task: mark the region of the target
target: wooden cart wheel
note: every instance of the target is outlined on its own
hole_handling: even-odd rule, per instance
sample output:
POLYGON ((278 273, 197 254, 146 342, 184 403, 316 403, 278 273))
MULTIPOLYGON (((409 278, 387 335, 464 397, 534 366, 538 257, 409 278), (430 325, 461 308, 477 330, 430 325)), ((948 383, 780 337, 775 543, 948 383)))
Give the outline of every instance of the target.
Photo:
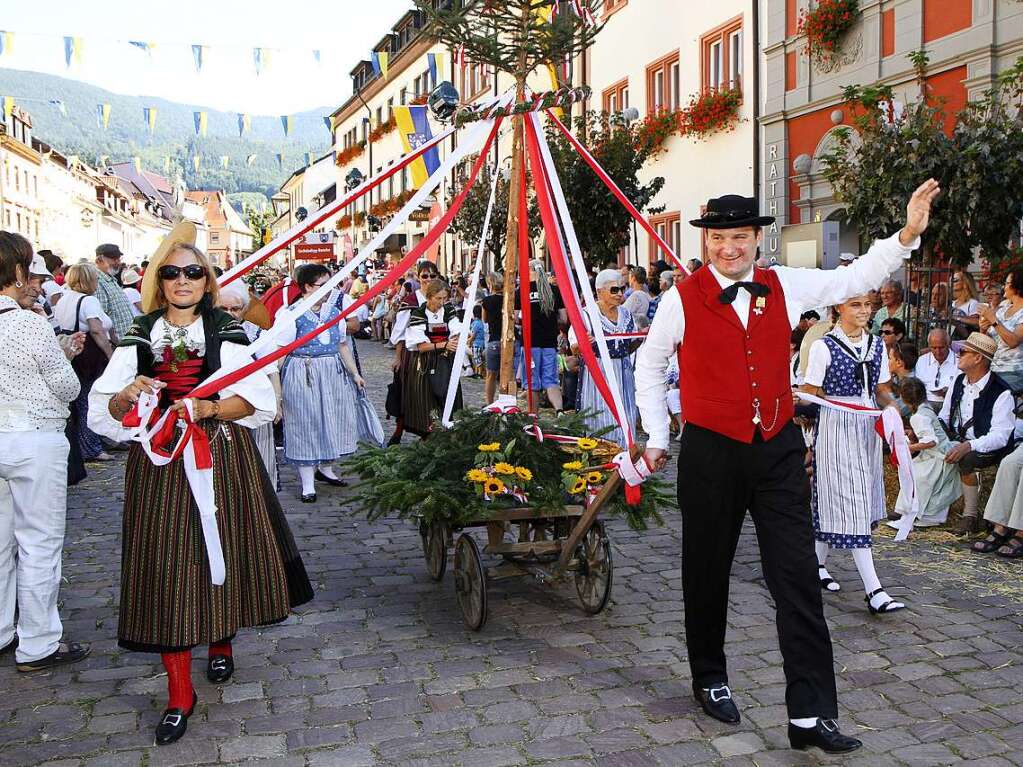
POLYGON ((580 566, 575 575, 575 583, 582 607, 589 614, 599 614, 606 606, 610 598, 613 580, 613 563, 611 547, 602 524, 598 522, 593 525, 577 547, 577 558, 580 566))
POLYGON ((427 524, 423 521, 420 525, 420 533, 429 576, 435 581, 441 581, 445 575, 447 560, 446 531, 443 524, 439 523, 427 524))
POLYGON ((463 533, 456 542, 454 556, 454 575, 457 598, 466 626, 475 632, 481 630, 488 618, 487 591, 487 578, 477 543, 470 535, 463 533))

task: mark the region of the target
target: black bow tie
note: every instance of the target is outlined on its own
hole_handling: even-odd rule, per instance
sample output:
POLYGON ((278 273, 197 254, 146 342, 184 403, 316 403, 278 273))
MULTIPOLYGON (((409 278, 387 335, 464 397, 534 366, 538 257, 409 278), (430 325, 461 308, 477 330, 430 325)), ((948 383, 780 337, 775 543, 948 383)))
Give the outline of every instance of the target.
POLYGON ((719 294, 719 301, 723 304, 732 304, 736 298, 740 288, 746 289, 752 296, 759 297, 767 296, 770 292, 769 286, 760 283, 742 281, 734 283, 719 294))

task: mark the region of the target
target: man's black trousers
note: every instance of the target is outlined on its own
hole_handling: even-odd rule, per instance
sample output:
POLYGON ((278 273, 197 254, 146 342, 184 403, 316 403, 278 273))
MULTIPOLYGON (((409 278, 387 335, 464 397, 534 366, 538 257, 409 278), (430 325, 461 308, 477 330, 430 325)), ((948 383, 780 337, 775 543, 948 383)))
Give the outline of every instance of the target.
POLYGON ((757 532, 765 580, 776 605, 776 622, 787 684, 786 701, 790 718, 838 717, 831 641, 824 617, 813 541, 809 482, 804 468, 805 446, 800 429, 790 422, 775 438, 765 442, 759 436, 749 445, 689 423, 684 426, 678 472, 678 496, 683 522, 682 577, 688 652, 694 683, 705 688, 728 682, 724 650, 731 566, 745 515, 749 509, 757 532))

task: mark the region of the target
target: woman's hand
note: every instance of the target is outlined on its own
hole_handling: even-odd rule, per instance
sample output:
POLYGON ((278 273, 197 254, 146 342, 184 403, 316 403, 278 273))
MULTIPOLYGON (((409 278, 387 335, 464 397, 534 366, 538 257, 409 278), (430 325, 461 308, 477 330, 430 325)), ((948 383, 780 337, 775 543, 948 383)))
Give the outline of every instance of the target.
POLYGON ((988 327, 997 322, 996 312, 994 308, 986 304, 981 304, 978 310, 978 315, 980 316, 982 325, 986 323, 988 327))
POLYGON ((457 349, 459 340, 457 336, 449 339, 444 347, 445 351, 451 352, 455 352, 457 349))
POLYGON ((186 401, 190 399, 192 406, 192 420, 195 422, 216 416, 219 412, 219 405, 214 401, 195 398, 186 398, 175 403, 168 409, 172 412, 180 412, 186 410, 186 401))
POLYGON ((72 360, 79 355, 83 351, 85 342, 85 333, 80 331, 69 335, 61 335, 57 337, 58 342, 61 348, 68 360, 72 360))
POLYGON ((139 375, 135 378, 133 382, 123 389, 117 396, 131 405, 137 402, 141 393, 153 394, 157 392, 164 384, 151 378, 139 375))
POLYGON ((356 384, 359 389, 365 389, 366 384, 364 379, 359 375, 355 375, 353 378, 354 383, 356 384))

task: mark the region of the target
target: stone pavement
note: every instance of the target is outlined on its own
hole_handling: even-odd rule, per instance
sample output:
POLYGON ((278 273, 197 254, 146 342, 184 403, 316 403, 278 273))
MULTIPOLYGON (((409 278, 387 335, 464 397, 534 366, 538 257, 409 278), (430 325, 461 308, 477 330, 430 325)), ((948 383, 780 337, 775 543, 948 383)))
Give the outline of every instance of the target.
MULTIPOLYGON (((475 767, 534 764, 635 766, 696 764, 779 765, 837 762, 853 765, 1023 764, 1023 653, 1018 568, 977 557, 953 556, 953 547, 883 541, 877 547, 881 577, 911 608, 887 619, 868 616, 850 558, 838 554, 828 564, 845 589, 825 601, 835 649, 843 728, 865 740, 865 749, 846 760, 786 749, 784 691, 772 604, 763 581, 751 525, 743 534, 735 564, 728 644, 733 689, 744 716, 741 726, 730 727, 705 718, 691 699, 680 590, 680 521, 669 514, 666 527, 639 534, 617 521, 609 523, 616 566, 613 600, 606 612, 592 618, 581 612, 571 586, 556 590, 519 579, 490 586, 490 621, 479 635, 463 629, 450 574, 439 584, 428 580, 415 527, 392 519, 370 524, 345 508, 345 492, 321 488, 318 505, 300 505, 294 471, 285 467, 282 498, 318 596, 282 626, 242 632, 236 643, 237 673, 220 689, 204 680, 205 651, 197 651, 194 677, 200 701, 183 742, 155 749, 152 733, 165 701, 165 680, 158 657, 119 651, 116 640, 123 465, 90 466, 90 478, 70 493, 61 608, 67 637, 92 644, 92 656, 82 663, 46 674, 17 674, 10 655, 0 661, 0 765, 121 766, 232 763, 254 760, 287 766, 464 765, 475 767)), ((379 404, 388 378, 386 353, 378 344, 360 342, 364 366, 379 404)), ((478 382, 466 383, 478 399, 478 382)))

